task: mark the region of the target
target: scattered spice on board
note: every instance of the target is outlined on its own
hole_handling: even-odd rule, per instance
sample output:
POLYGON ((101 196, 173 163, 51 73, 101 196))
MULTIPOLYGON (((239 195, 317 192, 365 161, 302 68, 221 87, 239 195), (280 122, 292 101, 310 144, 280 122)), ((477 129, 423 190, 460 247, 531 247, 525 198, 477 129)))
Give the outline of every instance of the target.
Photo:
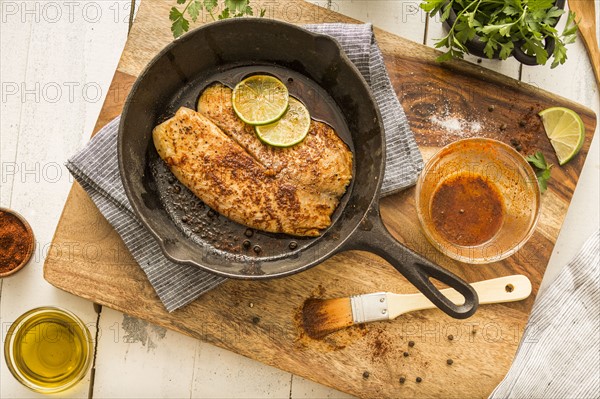
POLYGON ((452 365, 453 364, 453 360, 451 359, 447 359, 446 363, 449 365, 452 365))
POLYGON ((392 342, 392 338, 388 336, 383 328, 379 328, 372 333, 376 335, 371 341, 370 347, 372 355, 372 362, 381 361, 386 356, 391 348, 390 342, 392 342))
POLYGON ((0 210, 0 274, 8 273, 22 264, 30 254, 33 246, 33 237, 20 219, 16 216, 4 210, 0 210))
POLYGON ((399 380, 400 384, 404 384, 406 380, 406 378, 404 377, 400 377, 399 380))
POLYGON ((451 341, 455 338, 454 337, 453 335, 448 335, 447 339, 451 341))
POLYGON ((405 351, 403 354, 404 357, 408 357, 409 355, 409 353, 405 351))
POLYGON ((418 383, 422 382, 422 378, 421 377, 417 377, 416 380, 417 384, 418 383))
POLYGON ((414 341, 409 341, 408 344, 409 347, 414 347, 415 343, 414 341))
POLYGON ((363 373, 363 377, 364 379, 368 379, 370 375, 371 374, 367 371, 364 371, 363 373))
POLYGON ((389 345, 387 340, 383 340, 378 337, 374 340, 374 342, 372 346, 373 352, 372 356, 374 360, 381 357, 386 355, 389 350, 389 345))
POLYGON ((522 150, 522 146, 518 140, 514 138, 510 139, 510 141, 511 145, 518 151, 520 151, 522 150))

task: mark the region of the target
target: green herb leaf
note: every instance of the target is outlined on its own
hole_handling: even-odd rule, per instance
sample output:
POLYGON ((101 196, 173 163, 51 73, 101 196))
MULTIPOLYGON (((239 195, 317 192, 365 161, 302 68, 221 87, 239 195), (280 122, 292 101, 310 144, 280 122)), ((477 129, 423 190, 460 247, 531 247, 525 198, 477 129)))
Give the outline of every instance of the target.
POLYGON ((177 4, 181 4, 180 5, 185 3, 187 0, 177 0, 177 4))
POLYGON ((527 156, 526 159, 528 162, 534 166, 539 169, 547 169, 548 165, 542 152, 541 151, 537 151, 532 155, 527 156))
POLYGON ((190 4, 188 6, 187 11, 191 18, 194 23, 197 19, 199 15, 202 10, 203 6, 202 2, 199 0, 191 0, 190 4))
POLYGON ((576 14, 572 12, 569 12, 566 24, 563 31, 561 35, 562 41, 564 44, 568 44, 572 43, 576 40, 577 36, 578 27, 575 21, 576 14))
POLYGON ((217 7, 217 0, 204 0, 204 6, 205 8, 209 13, 213 11, 213 9, 217 7))
POLYGON ((511 54, 514 48, 514 44, 511 40, 511 42, 505 43, 498 43, 500 44, 500 48, 499 57, 504 60, 508 58, 511 54))
POLYGON ((442 22, 447 20, 450 14, 452 2, 449 2, 444 9, 441 15, 440 19, 442 22))
POLYGON ((224 8, 221 13, 221 14, 218 15, 218 19, 220 20, 229 18, 230 17, 230 13, 229 8, 224 8))
POLYGON ((426 0, 421 3, 420 6, 424 11, 428 12, 431 16, 435 15, 439 12, 446 2, 446 0, 426 0))
POLYGON ((542 193, 547 190, 547 183, 551 176, 551 170, 552 164, 549 165, 546 161, 544 156, 541 151, 536 151, 535 154, 526 157, 526 160, 535 168, 535 172, 537 177, 539 186, 542 193))
POLYGON ((435 48, 445 47, 449 47, 448 44, 448 37, 444 37, 446 38, 439 39, 434 45, 435 48))
POLYGON ((486 56, 490 59, 494 57, 496 50, 498 47, 498 42, 492 38, 488 38, 486 45, 484 48, 484 52, 486 56))
POLYGON ((561 43, 560 42, 556 42, 555 47, 553 54, 553 61, 551 65, 551 69, 555 68, 559 65, 564 64, 564 63, 567 59, 566 51, 566 47, 561 43))
POLYGON ((562 9, 557 8, 559 7, 553 7, 545 14, 544 21, 546 24, 554 23, 556 18, 559 17, 565 13, 566 12, 562 9))
POLYGON ((520 10, 511 5, 506 5, 503 10, 504 13, 509 16, 519 15, 520 14, 520 10))
POLYGON ((174 37, 176 38, 180 36, 189 30, 189 21, 182 17, 172 23, 171 30, 173 34, 174 37))
MULTIPOLYGON (((523 13, 523 4, 521 0, 505 0, 505 7, 509 7, 515 10, 517 10, 517 12, 519 15, 522 11, 523 13)), ((498 7, 496 6, 495 6, 496 8, 498 7)))
POLYGON ((183 17, 182 13, 175 7, 172 7, 170 11, 169 17, 172 22, 176 21, 182 17, 183 17))
POLYGON ((536 62, 541 65, 545 64, 547 60, 548 55, 543 45, 539 40, 525 39, 525 43, 523 46, 524 51, 528 54, 536 57, 536 62))
POLYGON ((445 62, 450 60, 454 58, 454 56, 452 52, 449 51, 437 57, 436 60, 438 62, 445 62))
POLYGON ((481 32, 488 35, 497 32, 502 36, 507 36, 510 32, 511 29, 515 23, 513 22, 514 23, 509 23, 496 25, 492 25, 484 26, 481 30, 481 32))
POLYGON ((225 5, 229 10, 229 11, 234 13, 235 14, 239 14, 244 12, 246 8, 249 4, 249 0, 224 0, 225 5))
POLYGON ((172 22, 171 29, 173 36, 176 38, 180 36, 189 30, 189 21, 185 18, 183 13, 179 11, 176 7, 172 7, 170 11, 169 18, 172 22))
POLYGON ((548 169, 536 171, 536 176, 538 180, 538 183, 540 187, 540 190, 543 194, 547 189, 548 180, 549 180, 551 176, 551 172, 549 167, 548 169))
POLYGON ((528 8, 533 11, 537 11, 539 10, 544 11, 549 9, 553 7, 555 2, 555 0, 527 0, 526 3, 528 8))

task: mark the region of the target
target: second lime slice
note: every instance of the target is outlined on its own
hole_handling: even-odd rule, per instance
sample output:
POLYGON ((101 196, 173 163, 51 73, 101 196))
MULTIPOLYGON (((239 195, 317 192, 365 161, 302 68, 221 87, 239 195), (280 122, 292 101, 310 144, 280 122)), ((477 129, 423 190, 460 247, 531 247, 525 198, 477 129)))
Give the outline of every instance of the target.
POLYGON ((289 107, 283 116, 276 122, 271 124, 260 126, 255 126, 256 133, 262 141, 270 145, 278 147, 289 147, 299 143, 305 138, 310 128, 311 120, 309 112, 305 106, 299 101, 292 97, 289 97, 289 107))

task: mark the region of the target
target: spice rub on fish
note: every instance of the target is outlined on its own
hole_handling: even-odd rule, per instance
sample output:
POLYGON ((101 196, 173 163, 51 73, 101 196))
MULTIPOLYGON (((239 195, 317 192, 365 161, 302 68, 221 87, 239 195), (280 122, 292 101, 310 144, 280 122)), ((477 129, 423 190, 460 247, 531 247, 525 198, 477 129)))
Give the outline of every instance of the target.
POLYGON ((229 136, 239 144, 271 173, 280 176, 284 176, 293 184, 312 188, 316 192, 330 199, 334 210, 340 197, 344 194, 352 176, 352 154, 348 147, 339 137, 333 128, 324 123, 312 120, 309 131, 303 142, 288 148, 280 148, 271 146, 262 142, 257 136, 253 127, 247 124, 236 116, 232 103, 232 89, 219 83, 215 83, 204 90, 198 101, 198 111, 207 116, 229 136))
POLYGON ((287 163, 285 168, 274 169, 266 166, 242 145, 227 134, 207 117, 202 114, 187 108, 180 108, 172 118, 157 126, 153 132, 153 141, 159 155, 166 163, 177 178, 197 196, 213 209, 234 221, 264 231, 289 234, 299 236, 318 236, 320 231, 331 224, 330 217, 351 178, 351 153, 345 168, 348 176, 341 185, 341 194, 336 194, 298 183, 299 179, 292 178, 292 163, 287 163))

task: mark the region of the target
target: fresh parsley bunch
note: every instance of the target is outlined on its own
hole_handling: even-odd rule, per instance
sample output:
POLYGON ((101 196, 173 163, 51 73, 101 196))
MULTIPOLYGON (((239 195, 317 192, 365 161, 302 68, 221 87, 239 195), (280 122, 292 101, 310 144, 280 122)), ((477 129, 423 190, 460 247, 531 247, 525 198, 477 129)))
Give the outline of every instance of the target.
MULTIPOLYGON (((207 11, 213 21, 233 17, 254 16, 253 10, 249 4, 249 0, 223 0, 223 6, 215 19, 215 15, 218 11, 218 0, 177 0, 178 5, 185 5, 181 10, 174 6, 170 11, 169 17, 172 22, 171 30, 175 39, 189 30, 189 18, 195 23, 203 10, 207 11)), ((260 17, 264 16, 266 10, 260 9, 260 17)))
POLYGON ((555 0, 423 0, 420 7, 432 17, 439 14, 442 22, 449 18, 451 9, 456 13, 456 20, 451 26, 447 35, 435 43, 436 48, 447 47, 448 51, 437 58, 440 62, 462 57, 468 50, 465 44, 477 35, 485 44, 484 52, 488 58, 492 58, 497 54, 503 60, 510 56, 517 42, 523 41, 522 49, 529 55, 534 56, 538 64, 543 65, 547 62, 549 56, 544 47, 544 37, 553 37, 556 42, 551 68, 564 63, 567 58, 565 45, 576 41, 577 27, 574 14, 569 12, 567 23, 561 35, 554 26, 559 18, 565 11, 555 6, 555 0))

